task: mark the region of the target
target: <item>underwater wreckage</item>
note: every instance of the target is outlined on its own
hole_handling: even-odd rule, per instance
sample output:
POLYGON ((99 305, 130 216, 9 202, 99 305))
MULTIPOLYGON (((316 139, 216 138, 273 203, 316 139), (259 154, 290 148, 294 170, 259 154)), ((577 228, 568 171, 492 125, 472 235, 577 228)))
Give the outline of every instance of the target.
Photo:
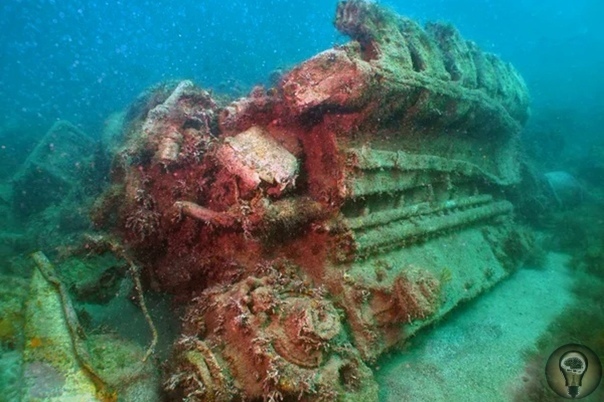
POLYGON ((140 266, 148 287, 171 293, 187 307, 182 332, 167 372, 166 390, 175 398, 204 401, 255 400, 377 400, 377 386, 370 367, 379 357, 466 300, 477 297, 521 265, 532 238, 514 221, 511 189, 521 183, 521 151, 518 136, 528 116, 529 98, 524 82, 513 67, 466 40, 450 25, 432 22, 423 28, 368 1, 352 0, 338 3, 335 25, 353 41, 322 52, 287 72, 273 89, 256 88, 250 95, 221 108, 208 92, 188 81, 156 87, 141 96, 125 114, 119 137, 112 138, 111 186, 97 201, 91 215, 97 226, 117 236, 140 266))

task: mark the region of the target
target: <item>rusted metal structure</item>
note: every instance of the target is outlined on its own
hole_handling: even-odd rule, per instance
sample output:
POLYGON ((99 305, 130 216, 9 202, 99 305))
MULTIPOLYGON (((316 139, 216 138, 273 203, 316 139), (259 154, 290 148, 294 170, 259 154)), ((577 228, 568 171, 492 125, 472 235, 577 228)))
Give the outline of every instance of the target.
POLYGON ((255 89, 249 96, 221 108, 208 93, 188 81, 157 87, 140 97, 127 113, 122 136, 114 150, 113 185, 97 203, 95 222, 118 232, 144 268, 148 282, 157 289, 169 291, 189 306, 167 387, 176 395, 208 400, 299 398, 303 400, 376 400, 378 390, 368 365, 419 329, 444 315, 461 301, 475 298, 519 265, 530 241, 513 222, 513 204, 505 197, 506 189, 520 182, 519 134, 528 114, 529 99, 525 85, 514 68, 462 38, 451 25, 429 24, 426 28, 363 0, 340 1, 335 26, 353 39, 350 43, 325 51, 287 72, 273 89, 255 89))

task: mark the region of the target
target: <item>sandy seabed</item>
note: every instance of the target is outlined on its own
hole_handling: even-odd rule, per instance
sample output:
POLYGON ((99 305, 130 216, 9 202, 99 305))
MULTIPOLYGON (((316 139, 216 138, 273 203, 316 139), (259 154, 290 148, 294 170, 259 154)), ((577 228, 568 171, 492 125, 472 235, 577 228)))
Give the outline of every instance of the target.
POLYGON ((573 279, 567 265, 569 257, 563 254, 549 253, 546 266, 537 269, 523 268, 498 285, 488 293, 463 306, 433 328, 429 328, 410 340, 404 351, 383 362, 376 374, 380 387, 380 400, 390 402, 412 401, 417 402, 460 401, 479 402, 513 401, 515 392, 523 385, 525 370, 525 359, 523 352, 533 349, 539 337, 547 330, 550 323, 572 303, 574 297, 572 293, 573 279))

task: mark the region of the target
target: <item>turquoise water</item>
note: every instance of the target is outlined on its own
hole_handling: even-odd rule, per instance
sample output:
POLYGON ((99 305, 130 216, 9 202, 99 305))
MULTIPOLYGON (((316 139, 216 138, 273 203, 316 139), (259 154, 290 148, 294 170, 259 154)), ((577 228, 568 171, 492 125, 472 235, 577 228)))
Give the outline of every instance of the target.
MULTIPOLYGON (((260 2, 187 1, 127 2, 90 2, 83 5, 53 1, 11 1, 1 4, 0 22, 3 28, 1 52, 2 113, 5 121, 36 123, 46 126, 55 119, 64 118, 98 133, 102 122, 108 114, 127 105, 141 91, 159 81, 172 78, 190 78, 201 85, 226 91, 246 91, 254 84, 266 82, 272 71, 288 67, 346 39, 333 28, 334 1, 313 0, 298 2, 279 0, 260 2)), ((421 21, 440 20, 452 22, 464 36, 515 65, 528 82, 535 104, 557 109, 572 109, 583 117, 600 109, 603 86, 599 77, 600 67, 604 61, 601 50, 603 42, 599 20, 602 5, 597 0, 582 0, 571 3, 559 0, 546 3, 533 1, 428 0, 410 3, 390 1, 382 2, 400 13, 421 21)))
MULTIPOLYGON (((479 340, 523 360, 512 371, 501 356, 493 360, 492 388, 467 380, 474 393, 458 387, 448 395, 480 395, 467 400, 519 401, 556 400, 543 375, 548 354, 566 343, 583 344, 604 358, 604 89, 604 33, 601 26, 602 1, 471 0, 371 1, 422 24, 435 20, 453 24, 464 38, 516 68, 530 95, 530 119, 505 125, 511 134, 486 130, 498 117, 461 129, 436 117, 450 112, 450 103, 439 102, 409 137, 398 142, 390 139, 412 108, 407 106, 372 125, 346 120, 358 109, 379 115, 368 106, 338 99, 315 108, 291 100, 285 84, 290 70, 324 50, 345 45, 351 40, 334 27, 336 0, 201 1, 114 1, 4 0, 0 6, 0 401, 120 400, 137 401, 190 400, 302 400, 446 400, 456 361, 470 366, 462 378, 473 377, 489 349, 482 344, 474 356, 471 345, 479 340), (231 318, 239 325, 249 324, 269 338, 270 348, 254 337, 228 338, 223 327, 240 295, 248 291, 245 278, 266 276, 271 284, 284 280, 276 306, 260 308, 262 295, 244 297, 255 318, 240 314, 231 318), (379 154, 361 174, 338 160, 372 150, 436 155, 428 169, 441 162, 439 174, 413 177, 413 186, 379 154), (514 319, 489 320, 489 311, 500 315, 518 289, 547 298, 559 291, 561 296, 546 306, 527 296, 527 309, 533 309, 535 325, 514 332, 514 319), (184 96, 195 105, 184 120, 172 113, 153 122, 148 111, 167 100, 187 79, 196 85, 184 96), (223 107, 260 86, 249 99, 269 99, 266 109, 230 124, 223 107), (395 343, 378 314, 385 293, 409 317, 395 343), (423 263, 429 272, 417 282, 440 288, 423 290, 428 306, 404 309, 414 303, 389 291, 415 292, 407 282, 423 274, 423 263), (491 200, 515 211, 498 221, 472 218, 471 207, 488 216, 491 200), (253 361, 243 358, 252 338, 273 355, 290 357, 253 361), (334 150, 325 139, 323 114, 335 119, 334 150), (288 342, 277 339, 301 321, 317 324, 313 332, 303 325, 288 342), (359 329, 363 320, 376 324, 375 344, 363 345, 371 336, 359 329), (220 390, 191 393, 198 378, 220 390), (398 227, 375 234, 370 227, 388 224, 395 214, 398 227), (326 360, 338 354, 337 375, 329 378, 326 360), (265 382, 243 385, 248 369, 265 382), (448 175, 466 161, 474 173, 448 175), (297 352, 306 330, 316 342, 297 352), (343 141, 339 132, 361 126, 361 131, 343 141), (510 274, 510 285, 483 296, 510 274), (293 387, 274 373, 280 370, 299 384, 293 387), (206 364, 191 369, 193 350, 206 364), (46 265, 30 255, 39 250, 50 259, 46 265), (225 146, 253 156, 238 160, 225 146), (399 262, 410 273, 394 280, 399 262), (430 380, 416 381, 415 363, 430 380), (463 213, 464 224, 451 223, 456 212, 463 213), (483 132, 502 137, 481 142, 483 132), (436 387, 423 396, 424 381, 436 387), (241 132, 249 134, 236 140, 223 139, 241 132), (354 240, 331 241, 344 233, 354 240), (301 310, 325 313, 300 317, 301 310), (306 368, 290 372, 280 364, 306 368), (458 276, 464 264, 476 264, 458 276), (472 299, 460 311, 448 311, 472 299), (417 384, 405 393, 407 380, 417 384), (248 133, 250 124, 263 128, 248 133)), ((380 88, 391 101, 369 96, 383 110, 405 97, 388 86, 380 88)), ((288 83, 310 88, 321 85, 302 75, 288 83)), ((585 400, 602 400, 602 386, 585 400)), ((391 320, 403 320, 400 312, 386 311, 391 320)), ((337 94, 356 92, 336 87, 337 94)))

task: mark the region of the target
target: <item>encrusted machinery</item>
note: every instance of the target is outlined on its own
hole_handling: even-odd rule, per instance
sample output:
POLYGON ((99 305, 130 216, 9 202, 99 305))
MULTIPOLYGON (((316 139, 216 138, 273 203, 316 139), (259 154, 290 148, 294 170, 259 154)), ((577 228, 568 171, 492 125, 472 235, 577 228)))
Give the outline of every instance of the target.
POLYGON ((340 313, 321 288, 314 288, 299 277, 294 268, 285 263, 277 263, 264 269, 261 277, 251 276, 230 286, 214 286, 193 302, 185 319, 184 334, 177 346, 177 355, 174 361, 175 366, 167 382, 167 387, 177 399, 188 396, 197 396, 202 400, 226 401, 255 398, 276 401, 295 396, 303 400, 374 400, 377 393, 377 388, 371 371, 364 362, 357 349, 353 347, 341 322, 340 313))
POLYGON ((93 215, 97 223, 117 230, 144 267, 148 282, 190 304, 167 385, 173 394, 206 400, 298 398, 302 400, 377 400, 377 389, 367 365, 424 326, 443 316, 461 301, 476 297, 519 265, 531 239, 513 221, 513 206, 504 194, 520 181, 519 133, 528 115, 528 95, 523 81, 512 67, 467 41, 450 25, 430 24, 425 28, 366 1, 340 1, 335 25, 353 41, 319 54, 285 74, 274 89, 257 88, 247 97, 223 107, 190 82, 160 86, 143 95, 127 113, 120 145, 114 149, 113 185, 99 201, 93 215))

